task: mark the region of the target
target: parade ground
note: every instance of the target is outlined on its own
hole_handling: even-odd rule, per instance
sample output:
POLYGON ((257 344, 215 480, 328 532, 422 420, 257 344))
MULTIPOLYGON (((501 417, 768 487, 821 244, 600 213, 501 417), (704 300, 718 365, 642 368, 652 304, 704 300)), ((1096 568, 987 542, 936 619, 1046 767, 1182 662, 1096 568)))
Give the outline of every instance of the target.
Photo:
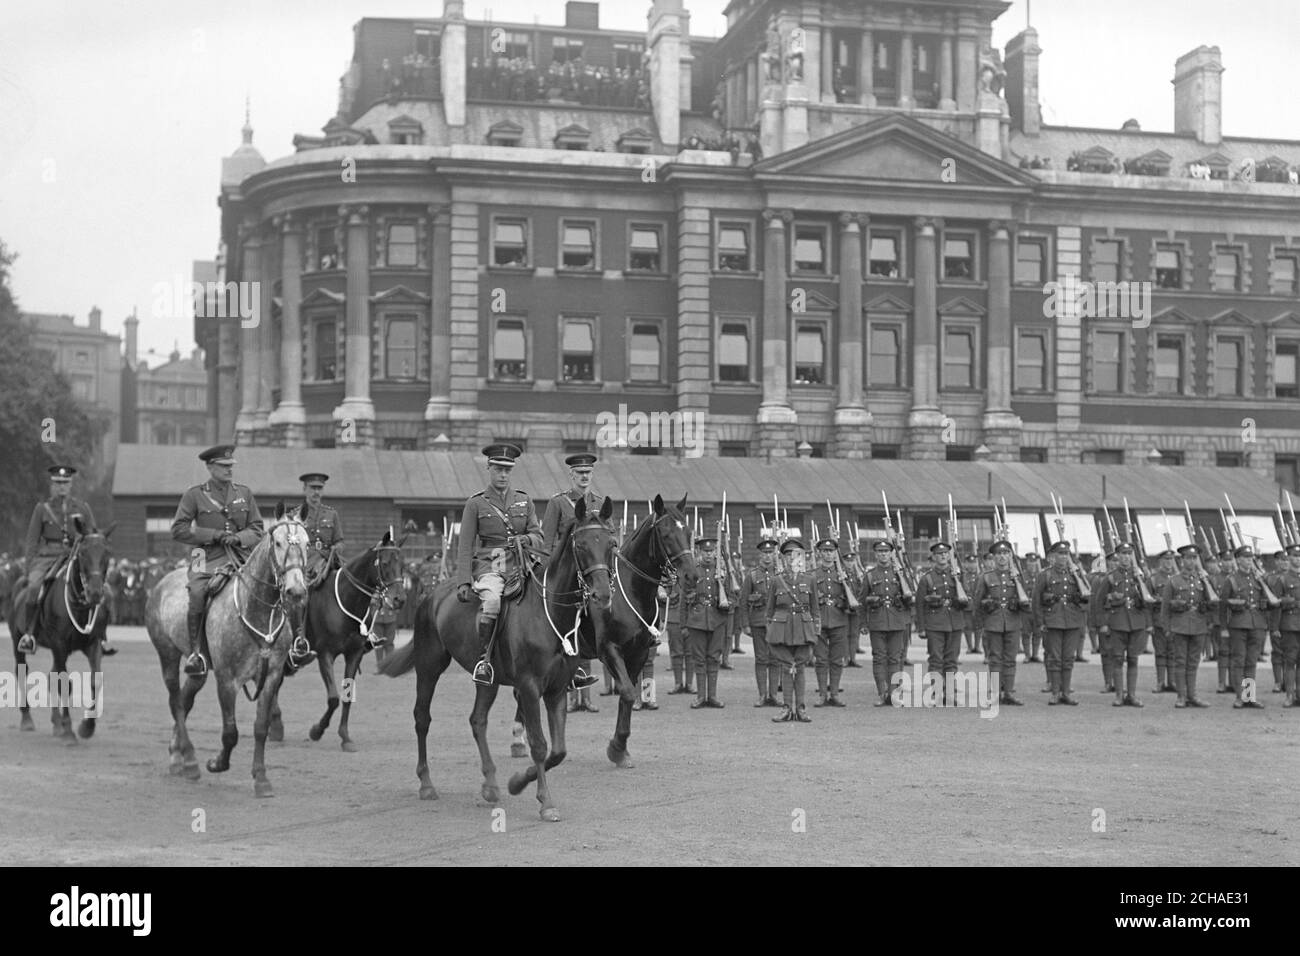
MULTIPOLYGON (((874 708, 869 655, 843 675, 845 709, 814 709, 815 683, 808 672, 811 724, 772 724, 773 709, 754 709, 753 656, 735 656, 719 682, 725 710, 690 710, 691 696, 672 696, 666 646, 657 660, 660 710, 634 713, 630 746, 634 769, 616 769, 604 755, 617 712, 612 697, 591 696, 601 712, 568 715, 568 759, 549 774, 562 822, 541 822, 534 789, 509 797, 504 782, 527 762, 509 757, 513 698, 504 689, 490 717, 490 739, 503 791, 498 811, 479 798, 480 768, 468 721, 474 686, 454 664, 439 683, 430 735, 431 772, 440 800, 418 800, 413 722, 414 676, 378 677, 367 654, 350 725, 357 752, 341 752, 335 721, 318 743, 306 731, 324 710, 324 693, 315 664, 281 688, 285 742, 267 744, 274 798, 254 799, 251 775, 253 706, 239 697, 240 738, 229 772, 192 782, 168 774, 170 720, 156 656, 141 628, 114 628, 110 635, 120 652, 106 663, 103 716, 92 739, 69 746, 52 736, 48 710, 32 709, 36 732, 20 732, 18 710, 0 708, 0 833, 9 865, 446 865, 902 865, 1296 865, 1300 860, 1289 793, 1300 770, 1300 710, 1280 707, 1267 661, 1259 665, 1261 710, 1232 710, 1230 695, 1215 695, 1215 664, 1203 662, 1198 683, 1209 710, 1175 710, 1173 694, 1151 694, 1155 671, 1145 655, 1140 689, 1145 709, 1112 708, 1096 655, 1074 669, 1078 707, 1048 707, 1041 664, 1020 665, 1017 692, 1027 705, 982 718, 978 709, 874 708)), ((211 680, 197 701, 189 727, 202 765, 219 747, 220 717, 211 680)), ((28 661, 33 670, 51 666, 44 649, 28 661)), ((966 653, 963 669, 982 669, 982 658, 966 653)), ((922 662, 924 647, 913 639, 909 657, 922 662)))

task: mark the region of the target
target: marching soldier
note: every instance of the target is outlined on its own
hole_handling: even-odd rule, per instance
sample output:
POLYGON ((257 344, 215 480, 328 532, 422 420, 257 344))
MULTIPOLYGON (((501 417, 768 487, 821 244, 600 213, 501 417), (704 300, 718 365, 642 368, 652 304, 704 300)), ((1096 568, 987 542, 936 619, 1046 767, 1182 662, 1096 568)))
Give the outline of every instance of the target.
POLYGON ((1050 548, 1052 566, 1042 571, 1035 582, 1032 598, 1033 615, 1037 625, 1042 629, 1050 693, 1049 704, 1078 705, 1071 693, 1072 674, 1076 648, 1081 640, 1086 617, 1083 609, 1089 600, 1082 593, 1070 565, 1070 544, 1066 541, 1059 541, 1050 548))
MULTIPOLYGON (((576 520, 576 503, 584 500, 587 512, 599 511, 602 502, 591 490, 597 456, 589 453, 569 454, 564 463, 568 466, 571 486, 569 490, 553 495, 547 505, 542 522, 542 547, 549 553, 576 520)), ((589 687, 583 687, 571 693, 568 712, 583 711, 597 714, 598 708, 591 703, 589 687)), ((579 666, 580 672, 586 674, 591 660, 582 659, 579 666)))
MULTIPOLYGON (((1040 653, 1042 645, 1042 633, 1033 615, 1024 620, 1024 629, 1022 633, 1022 651, 1026 662, 1041 662, 1040 653)), ((1022 559, 1025 579, 1032 584, 1036 582, 1042 570, 1041 557, 1035 552, 1029 552, 1022 559)))
MULTIPOLYGON (((1103 677, 1103 686, 1102 693, 1116 693, 1115 667, 1112 657, 1111 635, 1109 631, 1102 632, 1095 616, 1090 612, 1088 620, 1089 635, 1095 642, 1095 649, 1101 658, 1103 677)), ((1116 566, 1116 551, 1109 551, 1104 556, 1104 560, 1100 561, 1088 578, 1090 588, 1095 596, 1103 578, 1107 575, 1108 571, 1116 566)), ((1095 608, 1099 606, 1094 600, 1091 607, 1095 608)))
MULTIPOLYGON (((206 610, 208 587, 215 572, 224 568, 241 566, 264 533, 263 522, 252 492, 248 487, 233 482, 234 444, 209 447, 197 457, 207 465, 210 480, 187 489, 180 501, 171 526, 173 539, 203 550, 202 560, 191 560, 188 575, 189 602, 187 624, 190 652, 184 667, 185 674, 204 675, 208 668, 199 645, 199 632, 206 610)), ((313 655, 303 635, 299 632, 290 646, 290 668, 302 667, 313 655)))
POLYGON ((1115 699, 1112 706, 1144 707, 1142 701, 1137 697, 1138 661, 1145 642, 1148 623, 1148 610, 1135 569, 1133 547, 1127 543, 1119 543, 1115 552, 1116 566, 1101 578, 1094 593, 1089 614, 1090 620, 1107 639, 1112 657, 1112 673, 1115 683, 1115 699), (1128 669, 1124 673, 1125 661, 1128 669))
POLYGON ((902 671, 905 665, 906 646, 911 627, 911 617, 908 609, 914 604, 914 597, 905 593, 904 583, 892 559, 894 547, 888 540, 876 540, 873 549, 876 565, 866 571, 859 596, 861 605, 865 609, 871 647, 873 676, 878 694, 877 706, 892 706, 891 687, 894 676, 902 671))
POLYGON ((1168 577, 1162 587, 1160 608, 1161 626, 1173 650, 1173 676, 1177 696, 1175 708, 1203 708, 1209 706, 1198 698, 1196 691, 1197 672, 1208 629, 1211 625, 1210 612, 1218 602, 1212 601, 1197 568, 1199 550, 1195 544, 1189 544, 1179 549, 1179 570, 1168 577))
POLYGON ((772 718, 773 722, 811 722, 804 707, 805 668, 812 655, 812 647, 821 633, 815 581, 812 574, 804 570, 804 546, 798 538, 790 538, 780 548, 786 564, 770 590, 764 616, 767 623, 767 637, 771 653, 784 673, 782 679, 783 711, 772 718))
POLYGON ((1272 584, 1273 589, 1281 603, 1272 624, 1271 638, 1283 661, 1283 707, 1291 708, 1299 702, 1297 692, 1297 664, 1300 659, 1300 544, 1291 544, 1286 549, 1287 563, 1280 566, 1272 584))
POLYGON ((988 670, 994 685, 1000 687, 1000 703, 1021 707, 1022 701, 1015 696, 1016 656, 1019 646, 1023 615, 1029 608, 1021 603, 1022 584, 1019 589, 1011 571, 1012 549, 1008 541, 993 541, 988 550, 994 562, 994 569, 977 574, 971 594, 975 617, 975 626, 982 630, 988 670))
POLYGON ((1238 568, 1229 574, 1220 593, 1223 608, 1221 626, 1228 631, 1230 652, 1229 677, 1237 699, 1233 703, 1234 709, 1252 708, 1261 710, 1264 705, 1257 698, 1255 687, 1256 666, 1268 627, 1266 603, 1261 579, 1252 565, 1254 551, 1248 544, 1233 552, 1238 568), (1251 691, 1247 693, 1245 687, 1245 678, 1251 681, 1251 691))
POLYGON ((817 611, 820 627, 814 650, 815 669, 819 698, 815 706, 845 707, 839 696, 841 675, 847 657, 849 616, 846 586, 840 581, 836 565, 837 541, 833 538, 824 538, 816 543, 818 566, 813 573, 817 611))
MULTIPOLYGON (((976 622, 977 608, 973 603, 964 611, 963 633, 968 653, 978 653, 981 648, 981 637, 976 622)), ((961 574, 963 587, 969 597, 973 595, 979 578, 982 572, 981 563, 977 555, 970 553, 965 556, 961 574)))
POLYGON ((956 580, 951 565, 951 545, 938 540, 930 548, 933 566, 922 575, 917 585, 917 605, 918 627, 926 640, 929 671, 942 676, 945 698, 947 694, 948 675, 958 673, 965 608, 969 602, 969 594, 965 601, 958 597, 956 580))
POLYGON ((717 550, 717 537, 703 537, 696 540, 699 575, 695 589, 685 595, 685 623, 687 631, 687 645, 693 658, 697 682, 697 700, 691 705, 692 709, 709 708, 721 708, 725 705, 717 699, 717 684, 723 644, 727 640, 728 606, 734 603, 736 595, 726 593, 725 572, 720 581, 719 566, 722 560, 717 550))
POLYGON ((1176 692, 1176 685, 1172 678, 1172 645, 1160 623, 1162 616, 1159 599, 1168 578, 1177 572, 1175 561, 1176 555, 1173 550, 1165 550, 1157 558, 1157 568, 1150 575, 1152 593, 1157 599, 1157 605, 1150 609, 1151 615, 1152 641, 1157 677, 1156 685, 1152 693, 1176 692))
POLYGON ((780 706, 776 698, 777 689, 780 678, 779 666, 772 657, 768 643, 766 610, 770 592, 775 585, 776 575, 777 542, 773 538, 763 537, 758 544, 759 557, 757 566, 746 571, 742 581, 737 603, 737 613, 743 633, 751 639, 755 658, 755 674, 758 690, 758 698, 754 707, 780 706))
POLYGON ((80 518, 84 527, 95 528, 93 512, 85 501, 71 495, 72 479, 78 469, 67 465, 48 466, 50 495, 34 507, 24 543, 26 576, 23 586, 15 593, 11 633, 18 637, 17 652, 34 653, 36 649, 35 636, 41 626, 40 613, 44 587, 71 552, 76 534, 76 519, 80 518))

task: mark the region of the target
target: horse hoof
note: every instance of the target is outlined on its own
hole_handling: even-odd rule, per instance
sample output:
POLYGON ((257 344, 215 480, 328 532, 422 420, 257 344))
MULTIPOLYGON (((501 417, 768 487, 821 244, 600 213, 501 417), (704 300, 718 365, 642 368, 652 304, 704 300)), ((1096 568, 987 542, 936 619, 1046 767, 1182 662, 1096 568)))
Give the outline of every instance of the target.
POLYGON ((495 786, 484 784, 481 789, 481 795, 484 801, 490 804, 496 804, 500 802, 500 797, 499 788, 495 786))
POLYGON ((180 772, 182 776, 190 780, 196 780, 200 779, 201 774, 199 766, 197 762, 183 764, 180 772))
POLYGON ((606 754, 608 759, 618 766, 625 755, 625 751, 621 751, 612 740, 607 745, 606 754))
POLYGON ((78 727, 78 734, 83 739, 88 739, 92 737, 95 731, 95 722, 92 720, 82 720, 78 727))
POLYGON ((181 776, 185 771, 184 767, 178 760, 172 762, 169 766, 168 773, 172 776, 181 776))
POLYGON ((29 714, 22 714, 20 721, 20 730, 23 731, 34 732, 35 728, 34 722, 29 714))
POLYGON ((421 786, 419 793, 419 798, 422 800, 428 800, 430 801, 439 799, 439 794, 433 786, 421 786))
POLYGON ((65 746, 70 747, 77 746, 79 742, 75 734, 70 731, 60 736, 65 746))
POLYGON ((273 742, 283 742, 284 738, 284 728, 282 722, 275 722, 268 728, 268 739, 273 742))
POLYGON ((310 727, 309 732, 309 738, 313 741, 319 741, 323 734, 323 728, 317 724, 310 727))
POLYGON ((224 765, 222 763, 218 758, 212 758, 205 764, 210 773, 221 773, 228 770, 228 764, 224 765))
POLYGON ((511 748, 511 758, 522 758, 528 756, 528 751, 526 746, 521 743, 512 743, 511 748))
POLYGON ((266 798, 273 797, 272 786, 268 780, 256 780, 254 787, 255 798, 266 798))
POLYGON ((522 773, 517 773, 512 775, 508 782, 508 791, 513 796, 517 796, 524 790, 528 783, 526 775, 522 773))
POLYGON ((359 748, 352 740, 343 740, 341 743, 341 748, 344 752, 351 753, 357 752, 359 748))
POLYGON ((635 768, 635 764, 630 758, 630 756, 625 753, 621 759, 615 762, 615 768, 629 770, 635 768))
POLYGON ((545 807, 540 810, 540 818, 546 822, 560 822, 561 818, 557 810, 552 807, 545 807))

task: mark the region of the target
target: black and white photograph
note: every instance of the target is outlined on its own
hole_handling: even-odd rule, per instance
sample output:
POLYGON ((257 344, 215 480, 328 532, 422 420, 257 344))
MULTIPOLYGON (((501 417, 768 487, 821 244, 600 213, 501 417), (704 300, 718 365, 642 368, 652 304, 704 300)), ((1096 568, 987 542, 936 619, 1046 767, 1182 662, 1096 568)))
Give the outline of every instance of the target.
MULTIPOLYGON (((1016 870, 1029 903, 1037 869, 1107 871, 1090 896, 1037 915, 1048 934, 1080 918, 1113 937, 1166 927, 1232 946, 1262 927, 1235 868, 1300 865, 1293 792, 1300 764, 1300 113, 1295 109, 1300 3, 1190 0, 307 0, 230 4, 22 0, 0 13, 0 630, 0 863, 66 869, 19 922, 150 936, 148 894, 115 898, 112 875, 157 867, 963 867, 952 891, 973 905, 991 903, 977 867, 1016 870)), ((286 914, 330 900, 301 884, 282 899, 286 914)), ((363 874, 350 891, 383 903, 382 883, 363 874)))

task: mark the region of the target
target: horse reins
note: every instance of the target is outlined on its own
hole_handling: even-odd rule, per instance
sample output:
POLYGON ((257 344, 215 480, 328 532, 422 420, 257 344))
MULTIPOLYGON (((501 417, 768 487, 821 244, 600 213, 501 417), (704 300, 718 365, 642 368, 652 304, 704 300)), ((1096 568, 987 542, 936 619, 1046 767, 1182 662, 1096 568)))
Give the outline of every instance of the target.
POLYGON ((64 597, 65 609, 74 628, 84 636, 88 636, 94 629, 105 600, 104 594, 94 605, 78 605, 91 608, 87 624, 83 627, 77 620, 72 608, 71 596, 72 584, 72 568, 76 569, 78 581, 83 599, 86 597, 84 576, 81 571, 78 558, 84 536, 79 536, 73 548, 63 572, 64 581, 64 597))
MULTIPOLYGON (((677 576, 676 562, 689 553, 689 548, 660 559, 661 574, 658 579, 644 572, 623 555, 616 546, 614 578, 625 601, 641 623, 654 637, 658 637, 663 633, 657 626, 659 614, 659 602, 656 596, 654 603, 655 609, 652 622, 647 622, 636 606, 628 596, 624 587, 618 563, 619 558, 638 576, 644 580, 653 582, 657 588, 661 582, 663 569, 667 569, 670 575, 669 586, 671 587, 677 576)), ((666 513, 657 517, 650 523, 652 556, 651 561, 656 560, 652 550, 657 547, 665 551, 666 547, 660 539, 658 523, 670 515, 666 513)))
POLYGON ((346 565, 340 567, 334 576, 334 593, 337 605, 344 615, 358 623, 361 635, 366 638, 371 632, 371 627, 380 609, 374 605, 374 598, 379 597, 381 603, 386 600, 389 590, 397 581, 385 581, 380 566, 380 552, 388 550, 400 551, 397 546, 389 544, 373 548, 374 556, 373 566, 379 579, 378 587, 373 590, 369 589, 350 572, 346 565), (360 593, 368 599, 368 607, 360 619, 345 607, 339 592, 339 580, 340 576, 346 576, 350 584, 360 593))
MULTIPOLYGON (((285 566, 278 566, 275 557, 274 534, 279 527, 300 527, 306 530, 306 524, 287 516, 271 528, 270 536, 272 542, 270 560, 272 579, 268 581, 250 574, 254 584, 276 589, 278 596, 274 603, 261 599, 253 588, 244 579, 247 562, 239 566, 235 572, 236 584, 234 595, 234 604, 246 629, 269 645, 275 640, 289 617, 284 609, 284 591, 282 581, 283 576, 290 568, 287 554, 285 566), (247 588, 253 600, 262 606, 269 608, 267 626, 268 630, 264 633, 248 620, 240 603, 240 583, 247 588), (279 623, 275 624, 275 615, 278 610, 281 615, 279 623)), ((285 546, 290 555, 296 550, 302 557, 299 567, 305 566, 305 550, 303 546, 294 542, 291 534, 285 546)), ((231 549, 227 547, 228 554, 231 549)))
MULTIPOLYGON (((569 591, 558 591, 554 594, 581 594, 580 599, 573 604, 564 603, 557 605, 565 608, 576 607, 573 628, 566 634, 561 633, 551 617, 550 608, 550 594, 547 582, 549 571, 549 565, 544 569, 541 583, 544 614, 553 631, 560 640, 566 653, 570 656, 576 656, 577 652, 576 637, 579 631, 583 610, 590 598, 591 590, 588 579, 590 575, 603 569, 608 575, 610 571, 609 565, 602 563, 584 569, 576 551, 577 536, 585 532, 596 531, 603 531, 608 534, 610 530, 602 524, 580 527, 571 532, 568 545, 578 572, 579 589, 569 591)), ((537 580, 530 570, 530 577, 537 580)))

